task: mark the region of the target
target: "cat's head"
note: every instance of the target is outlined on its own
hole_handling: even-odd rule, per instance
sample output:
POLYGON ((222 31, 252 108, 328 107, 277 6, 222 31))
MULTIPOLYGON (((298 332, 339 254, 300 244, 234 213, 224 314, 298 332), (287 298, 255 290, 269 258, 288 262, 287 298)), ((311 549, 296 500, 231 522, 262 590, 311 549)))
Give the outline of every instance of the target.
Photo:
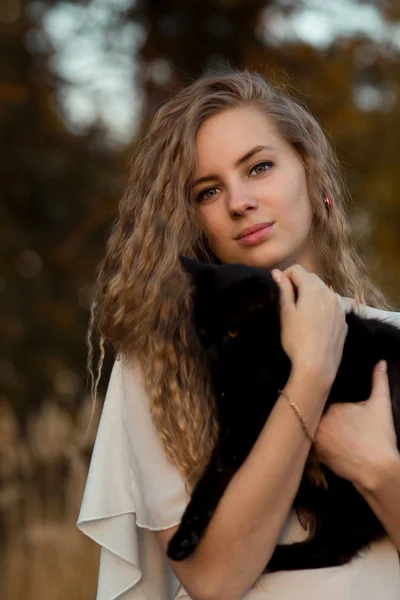
POLYGON ((250 359, 255 360, 258 355, 263 360, 269 348, 279 344, 280 336, 279 303, 280 290, 270 273, 266 270, 239 264, 206 264, 184 257, 180 257, 183 267, 190 275, 194 284, 193 307, 196 328, 206 348, 217 349, 219 356, 222 352, 226 355, 243 354, 244 349, 250 359))

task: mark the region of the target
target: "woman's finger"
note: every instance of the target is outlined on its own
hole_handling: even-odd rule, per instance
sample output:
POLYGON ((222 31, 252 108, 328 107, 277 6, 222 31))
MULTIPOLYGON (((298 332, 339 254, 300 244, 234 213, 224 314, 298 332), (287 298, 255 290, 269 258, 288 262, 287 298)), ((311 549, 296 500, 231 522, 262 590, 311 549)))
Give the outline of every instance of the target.
POLYGON ((288 279, 292 282, 297 289, 299 289, 305 281, 306 279, 310 277, 310 273, 309 273, 300 265, 294 265, 284 270, 284 273, 288 279))
POLYGON ((382 360, 375 365, 372 376, 372 389, 370 399, 369 401, 380 401, 384 397, 390 400, 390 393, 389 382, 387 372, 387 365, 386 361, 382 360))
POLYGON ((323 288, 329 289, 318 275, 312 272, 308 272, 305 268, 300 265, 294 265, 284 270, 285 275, 295 284, 296 288, 300 286, 306 281, 310 282, 323 288))
POLYGON ((282 271, 275 269, 271 272, 274 279, 278 284, 280 289, 280 303, 281 311, 285 311, 289 310, 294 307, 295 303, 295 294, 293 286, 291 282, 282 271))

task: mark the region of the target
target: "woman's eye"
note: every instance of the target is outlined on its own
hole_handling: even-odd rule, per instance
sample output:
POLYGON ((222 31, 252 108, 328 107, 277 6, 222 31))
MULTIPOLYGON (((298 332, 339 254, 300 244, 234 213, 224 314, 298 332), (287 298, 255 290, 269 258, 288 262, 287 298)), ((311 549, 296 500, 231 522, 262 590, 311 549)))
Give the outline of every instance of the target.
POLYGON ((250 170, 250 174, 254 173, 253 172, 257 175, 265 173, 265 172, 274 165, 271 161, 264 161, 257 164, 250 170))
POLYGON ((218 191, 216 187, 211 187, 213 188, 208 188, 200 192, 197 197, 197 201, 200 202, 203 200, 211 199, 216 195, 217 191, 218 191))

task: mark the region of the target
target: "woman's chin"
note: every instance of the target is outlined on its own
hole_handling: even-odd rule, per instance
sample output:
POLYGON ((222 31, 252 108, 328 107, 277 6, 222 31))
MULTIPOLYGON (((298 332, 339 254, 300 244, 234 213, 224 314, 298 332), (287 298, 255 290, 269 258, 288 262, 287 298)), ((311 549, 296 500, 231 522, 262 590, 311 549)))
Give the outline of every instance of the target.
POLYGON ((291 261, 280 256, 266 256, 265 253, 263 253, 245 256, 242 257, 242 260, 236 261, 249 266, 270 270, 274 269, 278 269, 283 270, 291 265, 291 261))
POLYGON ((242 252, 234 252, 225 254, 221 252, 216 255, 221 262, 233 264, 235 263, 244 264, 248 266, 271 270, 276 268, 282 270, 286 269, 294 264, 299 264, 298 256, 294 253, 289 256, 285 253, 270 250, 274 250, 271 245, 265 244, 260 244, 260 245, 249 248, 242 252))
POLYGON ((315 272, 315 266, 311 256, 306 253, 301 254, 293 253, 289 255, 275 254, 265 252, 262 252, 260 247, 259 252, 250 253, 242 256, 241 260, 229 261, 230 262, 239 262, 246 265, 269 270, 276 269, 283 271, 288 268, 295 265, 300 265, 310 272, 315 272))

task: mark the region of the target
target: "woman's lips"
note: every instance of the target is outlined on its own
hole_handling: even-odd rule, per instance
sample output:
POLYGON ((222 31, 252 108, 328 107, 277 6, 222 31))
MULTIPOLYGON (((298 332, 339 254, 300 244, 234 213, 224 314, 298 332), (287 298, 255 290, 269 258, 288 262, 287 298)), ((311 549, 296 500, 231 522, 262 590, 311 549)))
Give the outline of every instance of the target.
POLYGON ((275 222, 273 222, 263 224, 254 231, 249 233, 246 235, 242 236, 242 234, 237 238, 237 242, 241 245, 245 246, 249 246, 254 245, 260 242, 265 240, 269 235, 272 228, 275 222))

